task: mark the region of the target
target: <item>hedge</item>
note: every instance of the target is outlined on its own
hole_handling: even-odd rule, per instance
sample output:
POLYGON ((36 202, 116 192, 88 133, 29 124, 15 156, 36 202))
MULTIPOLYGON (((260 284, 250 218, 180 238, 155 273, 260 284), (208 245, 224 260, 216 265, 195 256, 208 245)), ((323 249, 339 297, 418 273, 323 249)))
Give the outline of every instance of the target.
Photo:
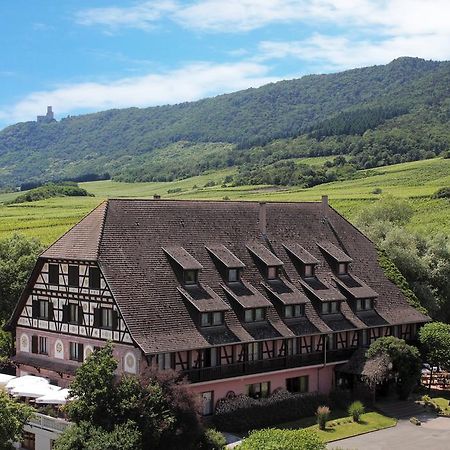
POLYGON ((256 428, 261 428, 314 415, 318 406, 329 403, 329 396, 314 393, 302 394, 294 394, 283 390, 276 392, 267 398, 257 400, 244 395, 239 395, 232 398, 226 398, 218 401, 213 419, 215 426, 219 429, 227 431, 244 431, 256 428))
POLYGON ((313 430, 304 429, 298 430, 266 429, 254 431, 240 445, 236 447, 236 450, 324 450, 326 447, 319 435, 313 430))

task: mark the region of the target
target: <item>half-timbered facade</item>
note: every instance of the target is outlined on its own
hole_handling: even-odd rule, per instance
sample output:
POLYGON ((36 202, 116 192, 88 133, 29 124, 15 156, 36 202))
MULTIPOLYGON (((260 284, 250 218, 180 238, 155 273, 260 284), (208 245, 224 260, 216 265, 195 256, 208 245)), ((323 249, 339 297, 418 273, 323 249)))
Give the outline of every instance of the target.
POLYGON ((100 205, 40 256, 9 324, 16 337, 16 362, 22 373, 37 373, 47 376, 61 384, 67 384, 82 361, 96 348, 112 340, 119 373, 139 374, 148 364, 155 364, 162 370, 170 368, 183 371, 192 383, 192 389, 202 395, 205 414, 212 412, 215 401, 231 393, 264 396, 279 388, 295 391, 329 391, 333 388, 335 367, 348 359, 355 350, 382 336, 394 335, 409 340, 414 339, 418 326, 429 319, 410 306, 400 290, 386 278, 378 264, 376 250, 370 241, 328 205, 325 197, 321 203, 290 203, 208 202, 146 200, 111 200, 100 205))

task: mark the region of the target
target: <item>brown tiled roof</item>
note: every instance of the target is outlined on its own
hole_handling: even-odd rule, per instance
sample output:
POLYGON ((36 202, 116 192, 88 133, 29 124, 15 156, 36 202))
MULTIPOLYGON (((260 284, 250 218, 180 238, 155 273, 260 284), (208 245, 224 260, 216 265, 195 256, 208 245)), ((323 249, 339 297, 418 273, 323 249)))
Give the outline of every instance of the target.
POLYGON ((352 258, 348 255, 342 250, 335 245, 330 242, 324 241, 316 244, 321 248, 319 249, 321 249, 329 255, 338 262, 340 263, 353 262, 352 258))
MULTIPOLYGON (((253 202, 181 201, 147 200, 110 200, 95 210, 47 250, 41 257, 40 262, 48 258, 73 259, 96 259, 106 279, 133 339, 146 354, 206 347, 223 343, 245 341, 274 336, 290 337, 297 333, 303 334, 355 328, 358 323, 362 328, 365 324, 363 315, 357 316, 349 309, 341 308, 342 314, 331 322, 319 314, 309 299, 305 305, 305 320, 298 321, 298 326, 283 321, 266 297, 268 293, 262 284, 264 280, 257 264, 247 246, 253 249, 270 264, 283 264, 282 276, 300 292, 307 293, 295 266, 282 243, 297 243, 319 261, 316 268, 317 279, 327 287, 320 295, 332 290, 334 275, 317 242, 330 242, 353 259, 352 273, 379 294, 375 309, 380 318, 389 324, 423 322, 429 319, 411 307, 400 290, 386 278, 377 261, 377 253, 372 243, 330 207, 325 219, 321 203, 267 203, 264 235, 260 222, 260 204, 253 202), (180 283, 168 256, 162 249, 183 248, 203 268, 199 275, 199 282, 233 307, 236 298, 248 307, 268 306, 268 321, 250 325, 241 323, 235 310, 225 311, 225 326, 215 330, 199 329, 192 317, 188 300, 179 293, 180 283), (243 275, 245 289, 238 295, 233 283, 225 284, 206 245, 223 245, 244 264, 243 275)), ((19 307, 12 318, 12 325, 20 312, 19 307)), ((329 292, 323 300, 331 300, 329 292)))
POLYGON ((224 284, 221 285, 224 291, 234 300, 240 305, 244 308, 248 308, 267 307, 272 306, 272 303, 266 298, 254 287, 249 283, 243 280, 240 281, 240 282, 224 284))
POLYGON ((281 279, 269 280, 262 283, 268 292, 270 294, 278 300, 281 304, 286 305, 302 304, 308 301, 307 297, 301 292, 291 283, 287 279, 279 278, 281 279))
POLYGON ((68 231, 50 247, 40 255, 45 258, 54 258, 72 260, 85 260, 83 261, 97 260, 99 247, 103 225, 108 203, 103 202, 89 214, 68 231))
POLYGON ((319 260, 312 255, 305 249, 297 243, 291 243, 287 244, 283 243, 283 247, 291 254, 295 257, 302 263, 306 265, 317 264, 319 263, 319 260))
POLYGON ((221 245, 206 245, 207 250, 219 260, 225 267, 230 268, 242 268, 246 265, 238 258, 228 249, 224 245, 220 244, 221 245))
POLYGON ((317 275, 316 277, 301 279, 300 280, 301 285, 305 288, 305 292, 309 293, 321 301, 342 301, 347 298, 339 291, 332 286, 324 279, 319 278, 317 275))
POLYGON ((167 248, 162 248, 166 254, 167 253, 183 270, 198 270, 203 269, 203 266, 191 255, 182 247, 165 247, 167 248))
POLYGON ((225 311, 232 309, 222 298, 206 285, 188 285, 190 286, 178 287, 178 289, 185 299, 191 304, 200 312, 225 311))
POLYGON ((374 298, 379 297, 377 293, 365 283, 357 277, 350 274, 340 275, 335 277, 335 281, 344 293, 348 294, 352 297, 356 299, 374 298))
POLYGON ((247 245, 248 250, 252 253, 266 265, 269 266, 282 266, 284 263, 265 246, 261 244, 257 243, 253 243, 247 245))

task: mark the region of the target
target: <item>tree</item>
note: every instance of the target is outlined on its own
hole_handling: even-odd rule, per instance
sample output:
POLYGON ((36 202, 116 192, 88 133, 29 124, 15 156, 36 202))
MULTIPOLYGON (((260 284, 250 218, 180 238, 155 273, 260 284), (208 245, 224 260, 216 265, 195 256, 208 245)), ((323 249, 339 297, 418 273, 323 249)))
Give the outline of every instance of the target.
POLYGON ((115 374, 117 363, 113 356, 113 345, 109 342, 105 347, 92 353, 77 371, 76 376, 70 387, 70 393, 75 399, 68 403, 65 408, 68 418, 76 424, 77 428, 68 428, 60 438, 66 447, 60 449, 78 450, 77 443, 87 439, 92 435, 94 440, 107 441, 117 431, 117 427, 125 427, 129 441, 140 442, 132 448, 173 449, 183 449, 196 448, 202 437, 204 431, 200 422, 194 395, 188 390, 185 382, 174 372, 160 372, 153 369, 148 371, 142 380, 131 376, 124 376, 118 380, 115 374))
POLYGON ((111 432, 107 432, 102 428, 91 424, 87 422, 81 422, 78 424, 74 424, 68 427, 60 437, 55 441, 54 450, 82 450, 86 449, 93 450, 134 450, 141 446, 141 436, 135 425, 131 422, 114 426, 111 432))
POLYGON ((426 323, 420 330, 418 336, 424 358, 431 366, 429 389, 431 388, 433 369, 435 366, 449 368, 450 366, 450 325, 440 322, 426 323))
POLYGON ((367 357, 370 359, 385 355, 389 357, 392 362, 392 370, 397 379, 397 391, 400 399, 406 399, 409 395, 414 387, 419 381, 421 373, 421 361, 419 352, 417 348, 408 344, 403 340, 389 335, 389 337, 382 337, 373 342, 370 346, 367 352, 367 357))
POLYGON ((0 240, 0 320, 4 320, 8 319, 14 308, 25 285, 29 275, 36 261, 37 256, 41 250, 41 244, 35 239, 30 239, 18 234, 14 234, 13 236, 0 240))
POLYGON ((15 442, 20 440, 23 427, 26 422, 34 410, 27 405, 12 399, 8 394, 1 390, 0 391, 0 450, 8 450, 12 449, 12 444, 15 442))
POLYGON ((10 362, 9 359, 12 354, 13 350, 13 343, 12 338, 10 333, 3 330, 4 325, 0 320, 0 369, 10 366, 10 362))

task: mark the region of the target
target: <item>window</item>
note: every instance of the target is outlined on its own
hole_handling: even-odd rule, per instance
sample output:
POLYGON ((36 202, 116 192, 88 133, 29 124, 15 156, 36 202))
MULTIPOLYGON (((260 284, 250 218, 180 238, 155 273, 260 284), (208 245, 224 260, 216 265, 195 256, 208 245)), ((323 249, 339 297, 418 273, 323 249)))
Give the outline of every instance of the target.
POLYGON ((304 274, 305 278, 314 277, 314 266, 312 265, 305 265, 304 270, 304 274))
POLYGON ((35 450, 35 434, 33 433, 28 432, 24 431, 22 435, 22 439, 21 446, 23 449, 30 450, 35 450))
POLYGON ((49 302, 47 301, 40 300, 39 303, 39 318, 43 318, 45 319, 49 317, 49 302))
POLYGON ((112 328, 112 309, 110 309, 102 308, 102 312, 101 321, 102 327, 107 328, 112 328))
POLYGON ((229 269, 228 272, 228 282, 235 282, 239 281, 239 270, 237 269, 229 269))
POLYGON ((300 317, 304 315, 304 305, 286 305, 284 309, 285 317, 286 318, 300 317))
POLYGON ((184 271, 184 284, 189 285, 197 284, 198 275, 198 271, 196 270, 188 270, 184 271))
POLYGON ((247 348, 248 352, 248 361, 255 361, 261 359, 261 346, 260 342, 251 342, 253 343, 249 343, 247 348))
POLYGON ((264 398, 268 397, 270 393, 270 382, 261 382, 263 383, 258 383, 246 385, 246 395, 255 399, 264 398))
POLYGON ((309 392, 309 376, 299 376, 301 377, 287 378, 286 381, 286 388, 289 392, 298 393, 305 393, 309 392))
POLYGON ((338 273, 339 275, 343 275, 347 273, 347 263, 339 263, 338 268, 338 273))
POLYGON ((71 287, 78 287, 79 285, 79 266, 72 265, 68 265, 68 285, 71 287))
POLYGON ((322 314, 333 314, 338 313, 338 302, 326 302, 322 303, 322 314))
POLYGON ((94 326, 107 329, 116 329, 118 325, 118 312, 110 308, 94 308, 94 326))
POLYGON ((372 300, 370 299, 357 299, 356 302, 356 310, 358 311, 362 311, 369 310, 373 309, 372 300))
POLYGON ((74 323, 79 323, 79 306, 76 304, 69 304, 69 322, 74 323))
POLYGON ((202 313, 201 316, 201 326, 213 326, 222 325, 224 321, 224 314, 221 312, 208 312, 206 313, 202 313))
POLYGON ((213 403, 214 405, 213 398, 213 391, 209 391, 201 393, 202 409, 202 415, 204 416, 211 415, 213 412, 213 403))
POLYGON ((250 309, 246 309, 245 312, 245 316, 244 318, 245 322, 250 322, 261 321, 265 320, 265 308, 254 308, 250 309))
POLYGON ((171 369, 172 365, 171 363, 172 359, 171 357, 171 353, 164 353, 157 355, 158 357, 158 366, 160 370, 171 369))
POLYGON ((58 264, 49 264, 48 267, 48 280, 49 284, 54 285, 58 285, 59 283, 59 268, 58 264))
POLYGON ((39 354, 43 354, 46 355, 48 354, 47 349, 47 338, 45 337, 39 336, 39 354))
POLYGON ((92 266, 90 267, 89 268, 89 288, 94 289, 100 289, 100 272, 99 268, 92 266))
POLYGON ((70 360, 81 362, 83 361, 83 352, 84 354, 83 344, 72 342, 70 342, 70 360))
POLYGON ((274 266, 269 266, 267 269, 267 278, 270 279, 274 279, 278 278, 278 267, 274 266))

